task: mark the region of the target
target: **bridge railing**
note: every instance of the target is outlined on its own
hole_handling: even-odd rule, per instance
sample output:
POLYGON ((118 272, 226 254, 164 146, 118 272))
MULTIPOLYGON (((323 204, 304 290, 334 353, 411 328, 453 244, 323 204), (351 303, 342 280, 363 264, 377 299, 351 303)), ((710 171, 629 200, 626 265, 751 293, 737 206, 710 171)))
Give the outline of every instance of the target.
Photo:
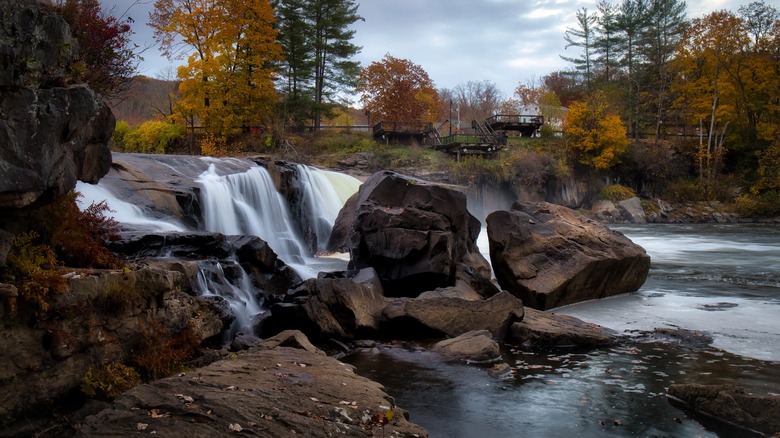
POLYGON ((540 115, 518 115, 498 114, 486 119, 485 123, 489 125, 501 123, 506 124, 535 124, 542 125, 544 122, 544 117, 540 115))

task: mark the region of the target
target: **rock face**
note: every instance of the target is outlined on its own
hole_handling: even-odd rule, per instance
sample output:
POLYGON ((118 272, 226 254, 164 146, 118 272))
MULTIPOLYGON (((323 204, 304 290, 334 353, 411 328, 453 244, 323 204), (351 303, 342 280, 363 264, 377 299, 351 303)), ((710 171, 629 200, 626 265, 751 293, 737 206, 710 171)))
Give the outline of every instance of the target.
MULTIPOLYGON (((77 436, 92 437, 109 437, 126 436, 142 433, 155 433, 162 436, 182 438, 224 436, 236 434, 271 437, 294 436, 319 437, 339 436, 352 437, 390 436, 407 437, 427 437, 425 430, 409 422, 403 410, 395 406, 379 384, 355 374, 354 368, 316 351, 286 347, 287 340, 270 339, 259 346, 234 358, 216 362, 199 370, 136 387, 119 397, 111 407, 88 419, 77 436), (392 408, 394 414, 386 425, 381 424, 392 408)), ((286 333, 279 336, 300 343, 301 337, 286 333)))
POLYGON ((492 262, 496 277, 502 288, 521 298, 525 306, 542 310, 582 301, 636 291, 644 283, 649 270, 650 258, 643 249, 621 234, 583 217, 568 208, 546 203, 531 204, 515 203, 511 210, 493 212, 486 220, 492 262))
POLYGON ((50 305, 46 318, 29 324, 20 323, 5 327, 0 338, 0 351, 13 353, 0 355, 0 419, 4 419, 24 408, 50 402, 78 388, 87 369, 96 363, 126 361, 139 346, 143 338, 142 334, 156 323, 173 334, 189 329, 200 341, 217 335, 224 329, 219 303, 186 294, 187 282, 182 273, 157 269, 143 269, 137 271, 108 273, 74 278, 69 281, 69 291, 57 297, 50 305))
MULTIPOLYGON (((110 249, 129 259, 152 257, 172 257, 191 260, 201 260, 220 259, 225 266, 235 265, 236 261, 248 275, 254 286, 269 294, 285 292, 291 287, 301 281, 297 273, 281 260, 265 241, 256 236, 227 236, 219 233, 201 232, 185 232, 151 233, 146 234, 136 233, 124 233, 121 239, 109 243, 110 249)), ((225 273, 229 280, 235 280, 237 273, 226 268, 225 273)), ((192 273, 190 277, 195 278, 198 273, 192 273)))
MULTIPOLYGON (((459 271, 470 268, 485 278, 489 278, 490 266, 475 246, 480 227, 479 221, 467 211, 465 194, 444 187, 384 170, 373 175, 360 188, 358 195, 349 200, 355 204, 346 206, 343 211, 354 212, 352 217, 339 215, 335 228, 341 230, 345 221, 349 223, 347 244, 351 257, 352 266, 357 269, 372 267, 376 270, 388 296, 417 296, 420 292, 454 285, 459 271)), ((475 282, 474 288, 482 288, 485 283, 475 282)), ((487 296, 494 295, 494 291, 484 291, 487 296)), ((333 247, 337 248, 342 245, 331 241, 333 247)))
POLYGON ((445 340, 439 342, 434 345, 433 350, 450 357, 471 361, 482 362, 486 362, 498 360, 501 356, 499 346, 497 342, 493 340, 490 332, 486 330, 478 330, 465 333, 455 338, 445 340))
POLYGON ((68 85, 68 66, 74 59, 78 44, 70 35, 70 29, 63 19, 35 0, 0 0, 0 86, 4 90, 0 96, 0 146, 0 209, 17 209, 39 202, 47 202, 72 190, 77 180, 94 183, 108 172, 111 161, 111 154, 107 144, 114 130, 115 119, 104 100, 85 85, 68 85))
POLYGON ((780 431, 780 396, 754 396, 749 394, 742 388, 732 385, 707 385, 685 384, 672 384, 668 389, 668 395, 672 400, 682 404, 686 407, 732 425, 752 431, 756 431, 765 436, 776 436, 780 431))

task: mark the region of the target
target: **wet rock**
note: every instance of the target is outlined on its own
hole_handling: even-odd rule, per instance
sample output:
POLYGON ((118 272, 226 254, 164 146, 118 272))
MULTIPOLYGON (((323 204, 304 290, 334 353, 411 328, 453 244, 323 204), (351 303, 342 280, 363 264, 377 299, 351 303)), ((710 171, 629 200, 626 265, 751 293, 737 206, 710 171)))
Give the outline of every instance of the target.
POLYGON ((522 321, 524 313, 522 302, 507 292, 501 292, 486 300, 478 301, 470 301, 459 298, 440 297, 424 299, 416 299, 400 298, 390 299, 383 311, 384 324, 383 331, 395 336, 412 336, 418 338, 428 335, 456 337, 474 330, 488 330, 495 339, 503 339, 512 323, 522 321))
POLYGON ((780 396, 756 396, 748 394, 744 389, 733 385, 671 384, 666 393, 671 400, 697 412, 714 418, 731 425, 735 425, 748 430, 766 434, 765 436, 774 435, 780 433, 780 396))
POLYGON ((136 387, 119 397, 111 407, 87 419, 77 436, 102 437, 130 436, 139 433, 151 433, 171 437, 224 436, 236 434, 260 436, 289 436, 326 437, 330 436, 367 437, 380 435, 405 437, 428 436, 424 429, 409 422, 406 414, 401 408, 393 406, 392 399, 383 392, 381 385, 356 375, 353 367, 321 354, 294 348, 281 346, 271 349, 255 349, 238 354, 235 358, 215 362, 199 370, 136 387), (391 409, 395 412, 391 420, 382 427, 382 420, 391 409))
POLYGON ((591 220, 585 218, 568 208, 546 203, 515 203, 510 211, 497 211, 489 215, 486 221, 492 262, 496 277, 502 288, 521 298, 525 306, 543 310, 578 302, 635 291, 644 283, 649 270, 650 258, 643 249, 621 234, 591 220))
POLYGON ((526 347, 563 346, 575 346, 591 347, 607 345, 613 342, 615 331, 590 323, 585 322, 572 316, 555 314, 532 309, 526 308, 524 321, 513 323, 507 337, 507 343, 518 343, 526 347))
POLYGON ((273 304, 270 309, 270 315, 264 318, 262 332, 267 335, 287 329, 299 329, 310 336, 319 338, 336 337, 344 339, 352 339, 375 334, 379 328, 382 316, 382 311, 386 304, 386 298, 372 288, 348 278, 320 278, 306 280, 296 288, 290 290, 283 298, 284 302, 273 304))
POLYGON ((500 350, 498 344, 492 337, 490 332, 486 330, 477 330, 465 333, 457 337, 438 342, 433 346, 432 350, 453 358, 462 359, 477 362, 484 362, 495 361, 501 357, 500 350))
MULTIPOLYGON (((489 279, 490 267, 475 245, 480 227, 479 221, 470 214, 466 207, 466 198, 463 193, 393 172, 383 171, 373 175, 361 186, 357 196, 350 199, 337 220, 335 228, 342 235, 346 229, 346 244, 351 256, 351 265, 356 269, 373 267, 381 280, 387 296, 417 296, 421 292, 454 285, 461 264, 466 264, 481 276, 489 279)), ((471 285, 476 289, 488 286, 495 289, 490 282, 477 282, 471 285)), ((331 248, 342 248, 344 243, 334 243, 331 248)), ((489 296, 496 292, 491 290, 482 295, 489 296)))

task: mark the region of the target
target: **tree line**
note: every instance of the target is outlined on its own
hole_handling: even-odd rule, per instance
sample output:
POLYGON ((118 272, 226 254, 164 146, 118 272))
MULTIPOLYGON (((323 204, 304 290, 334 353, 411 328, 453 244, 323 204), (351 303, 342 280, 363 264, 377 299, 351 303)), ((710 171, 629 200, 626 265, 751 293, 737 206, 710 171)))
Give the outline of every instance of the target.
MULTIPOLYGON (((576 11, 576 23, 563 34, 567 53, 561 55, 572 67, 518 84, 512 97, 506 98, 490 81, 469 81, 450 89, 439 89, 420 65, 390 55, 363 67, 351 59, 362 49, 352 43, 354 23, 362 19, 353 0, 156 0, 150 22, 164 55, 183 64, 176 71, 178 90, 170 96, 166 120, 191 128, 204 127, 212 145, 223 142, 248 127, 260 125, 277 132, 319 127, 341 103, 340 97, 359 93, 361 105, 371 120, 448 121, 452 128, 497 114, 540 113, 548 120, 562 120, 556 128, 567 132, 566 145, 573 160, 594 170, 615 172, 630 144, 649 141, 657 147, 668 140, 688 140, 684 153, 705 191, 713 191, 726 171, 757 196, 778 191, 780 168, 780 23, 777 9, 761 1, 749 3, 735 11, 715 11, 703 17, 689 19, 682 0, 602 0, 593 11, 583 7, 576 11)), ((103 15, 106 32, 93 31, 86 25, 95 21, 97 0, 62 0, 73 25, 84 40, 101 38, 115 49, 86 56, 82 74, 108 70, 104 76, 126 78, 129 70, 117 69, 134 61, 128 50, 130 26, 103 15)), ((94 41, 85 41, 84 47, 104 47, 94 41)), ((661 179, 667 174, 657 169, 652 176, 661 179)), ((101 89, 111 91, 111 83, 101 89)))

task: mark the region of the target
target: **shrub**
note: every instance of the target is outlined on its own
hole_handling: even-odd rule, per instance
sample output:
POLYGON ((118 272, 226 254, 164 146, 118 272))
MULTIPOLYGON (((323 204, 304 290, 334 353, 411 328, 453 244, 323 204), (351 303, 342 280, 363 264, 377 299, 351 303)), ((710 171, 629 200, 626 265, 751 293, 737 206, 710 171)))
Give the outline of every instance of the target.
POLYGON ((745 194, 735 199, 737 212, 741 215, 749 217, 773 217, 780 216, 780 191, 771 190, 758 195, 752 194, 745 194))
POLYGON ((613 184, 604 187, 600 192, 599 197, 602 199, 609 200, 613 202, 619 202, 637 196, 633 189, 619 184, 613 184))
POLYGON ((119 224, 112 218, 105 215, 110 211, 105 201, 96 204, 92 204, 83 211, 79 210, 76 200, 81 195, 77 192, 72 192, 41 208, 31 219, 31 228, 52 246, 60 260, 70 267, 97 268, 118 268, 124 264, 110 251, 105 246, 105 241, 118 239, 119 224))
POLYGON ((125 152, 157 153, 161 154, 170 152, 183 144, 186 135, 185 128, 181 125, 169 123, 161 121, 147 121, 134 130, 127 132, 124 136, 124 148, 125 152))
MULTIPOLYGON (((48 310, 49 294, 54 293, 64 293, 66 289, 66 281, 55 268, 59 263, 53 250, 48 245, 35 243, 39 236, 36 232, 32 231, 17 235, 14 239, 6 260, 6 266, 0 269, 0 277, 5 282, 12 284, 17 287, 20 299, 31 306, 36 311, 44 313, 48 310)), ((17 298, 10 298, 11 315, 17 315, 17 298)))
POLYGON ((133 129, 128 122, 122 121, 121 120, 116 123, 116 126, 109 143, 110 147, 113 151, 122 152, 126 151, 125 141, 126 137, 133 129))
POLYGON ((667 187, 666 196, 670 201, 678 203, 691 202, 695 202, 707 200, 706 189, 698 180, 688 179, 678 179, 671 182, 667 187))
POLYGON ((488 183, 497 186, 509 181, 512 177, 512 168, 506 160, 491 159, 480 157, 465 157, 460 162, 451 164, 451 173, 455 176, 456 180, 462 183, 479 184, 488 183))
POLYGON ((81 380, 81 389, 83 393, 92 398, 96 398, 111 401, 126 391, 140 384, 141 380, 140 376, 136 370, 123 364, 115 362, 90 367, 81 380))
POLYGON ((200 144, 201 154, 208 156, 222 156, 227 155, 227 147, 226 140, 222 137, 215 136, 214 134, 208 133, 200 139, 200 144))
POLYGON ((136 303, 143 301, 143 298, 136 288, 120 281, 111 284, 101 293, 95 298, 95 304, 104 311, 111 314, 118 314, 131 308, 136 303))
POLYGON ((195 333, 188 329, 176 334, 172 333, 157 321, 151 321, 148 327, 142 329, 142 341, 138 353, 133 357, 133 361, 139 368, 147 379, 154 380, 172 375, 186 370, 185 362, 195 356, 200 341, 195 333))

